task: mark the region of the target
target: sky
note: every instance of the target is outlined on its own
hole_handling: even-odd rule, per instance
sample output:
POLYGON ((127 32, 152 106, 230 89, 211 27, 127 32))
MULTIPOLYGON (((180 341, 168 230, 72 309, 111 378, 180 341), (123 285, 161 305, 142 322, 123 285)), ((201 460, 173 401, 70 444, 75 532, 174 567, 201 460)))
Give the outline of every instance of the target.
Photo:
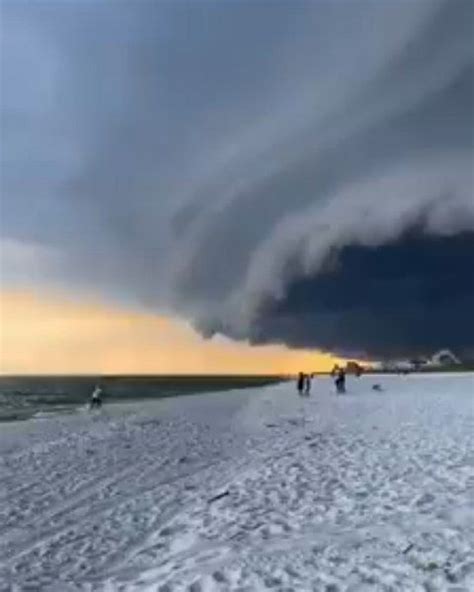
MULTIPOLYGON (((190 0, 150 2, 1 0, 1 150, 0 261, 2 300, 3 352, 9 367, 46 368, 46 339, 22 344, 26 326, 11 309, 12 298, 20 297, 32 325, 49 329, 45 309, 73 306, 79 319, 91 301, 107 332, 116 317, 134 319, 120 336, 125 352, 150 347, 140 327, 148 322, 161 335, 186 327, 189 348, 206 353, 209 367, 220 368, 219 349, 236 340, 243 371, 269 346, 305 357, 307 350, 368 359, 425 354, 446 346, 461 355, 474 353, 474 277, 470 272, 474 258, 473 123, 473 40, 474 4, 471 0, 313 1, 190 0)), ((105 343, 91 329, 85 336, 77 324, 62 321, 73 352, 79 332, 85 344, 96 338, 104 357, 115 350, 116 336, 105 343)), ((139 355, 121 353, 114 369, 139 355)), ((73 360, 58 359, 58 370, 74 366, 73 360)), ((156 345, 165 360, 171 347, 156 345)))
POLYGON ((0 308, 2 316, 2 330, 0 334, 0 370, 5 374, 166 374, 267 374, 292 375, 300 371, 311 372, 329 370, 342 360, 310 350, 293 350, 281 345, 253 346, 221 336, 205 340, 196 333, 189 324, 179 319, 123 309, 85 298, 79 302, 53 294, 37 296, 28 292, 4 291, 0 295, 0 308))

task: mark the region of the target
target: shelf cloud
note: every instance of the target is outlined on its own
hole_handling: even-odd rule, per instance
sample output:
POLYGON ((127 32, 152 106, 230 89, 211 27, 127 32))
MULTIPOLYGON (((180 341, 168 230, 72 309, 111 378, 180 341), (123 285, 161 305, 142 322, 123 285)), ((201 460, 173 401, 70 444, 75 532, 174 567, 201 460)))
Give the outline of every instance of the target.
POLYGON ((383 3, 373 0, 354 3, 314 2, 281 2, 37 3, 11 3, 3 6, 2 65, 2 284, 7 285, 54 285, 66 290, 95 292, 111 300, 187 318, 205 335, 219 333, 257 343, 281 343, 367 357, 423 353, 445 345, 461 352, 474 349, 474 280, 471 270, 474 257, 473 108, 473 40, 474 4, 469 0, 383 3))

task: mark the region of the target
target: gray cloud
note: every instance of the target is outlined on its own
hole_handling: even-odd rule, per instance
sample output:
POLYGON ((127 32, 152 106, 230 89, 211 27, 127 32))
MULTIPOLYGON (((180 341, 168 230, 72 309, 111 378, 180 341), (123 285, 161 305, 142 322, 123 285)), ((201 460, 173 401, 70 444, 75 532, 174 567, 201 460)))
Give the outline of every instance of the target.
POLYGON ((5 285, 49 283, 74 291, 84 290, 136 306, 183 314, 205 332, 221 331, 237 337, 380 355, 397 351, 423 351, 439 343, 468 350, 473 339, 452 329, 474 303, 464 266, 448 265, 460 275, 448 283, 441 268, 438 279, 446 287, 442 307, 435 294, 436 260, 459 262, 461 254, 473 257, 474 204, 472 168, 473 122, 473 4, 468 0, 425 2, 293 2, 27 3, 2 4, 2 280, 5 285), (431 252, 410 275, 409 290, 399 278, 368 294, 364 289, 375 281, 366 268, 399 252, 407 262, 419 250, 431 252), (359 262, 357 274, 347 267, 353 259, 359 262), (375 328, 385 326, 383 340, 375 328))

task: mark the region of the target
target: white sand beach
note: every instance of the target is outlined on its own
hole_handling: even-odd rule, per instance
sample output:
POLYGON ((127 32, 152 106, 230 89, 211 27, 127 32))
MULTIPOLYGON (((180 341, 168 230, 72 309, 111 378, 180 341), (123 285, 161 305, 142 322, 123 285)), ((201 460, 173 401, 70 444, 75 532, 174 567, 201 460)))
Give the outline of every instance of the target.
POLYGON ((0 426, 0 590, 91 591, 282 591, 474 591, 474 377, 470 374, 348 378, 348 395, 336 396, 329 378, 316 378, 310 398, 298 398, 293 382, 264 388, 107 407, 96 416, 85 413, 0 426), (374 382, 382 384, 383 392, 372 391, 374 382))

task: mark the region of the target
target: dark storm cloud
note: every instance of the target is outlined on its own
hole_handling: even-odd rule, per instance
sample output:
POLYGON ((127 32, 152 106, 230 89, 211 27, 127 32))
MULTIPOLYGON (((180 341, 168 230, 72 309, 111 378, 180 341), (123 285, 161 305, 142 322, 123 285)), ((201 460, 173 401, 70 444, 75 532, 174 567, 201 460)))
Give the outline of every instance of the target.
POLYGON ((315 2, 3 3, 2 8, 2 272, 4 284, 54 284, 70 290, 92 290, 113 299, 185 315, 207 333, 221 331, 237 337, 377 355, 428 350, 438 345, 469 350, 474 332, 459 329, 474 300, 465 268, 473 258, 474 202, 472 168, 473 120, 473 4, 468 0, 427 2, 315 2), (397 262, 410 273, 396 275, 397 262), (382 268, 392 277, 379 279, 382 268))
POLYGON ((474 317, 471 312, 474 299, 474 276, 471 272, 474 247, 474 233, 464 233, 451 237, 427 236, 416 232, 379 247, 344 247, 333 267, 314 276, 296 280, 289 285, 283 299, 277 303, 270 303, 261 312, 252 330, 253 341, 283 341, 292 345, 301 346, 313 346, 312 335, 317 334, 319 344, 329 350, 341 350, 351 355, 362 355, 369 350, 385 356, 405 356, 408 350, 411 354, 422 354, 444 348, 447 343, 454 343, 463 351, 470 350, 474 330, 474 317))

